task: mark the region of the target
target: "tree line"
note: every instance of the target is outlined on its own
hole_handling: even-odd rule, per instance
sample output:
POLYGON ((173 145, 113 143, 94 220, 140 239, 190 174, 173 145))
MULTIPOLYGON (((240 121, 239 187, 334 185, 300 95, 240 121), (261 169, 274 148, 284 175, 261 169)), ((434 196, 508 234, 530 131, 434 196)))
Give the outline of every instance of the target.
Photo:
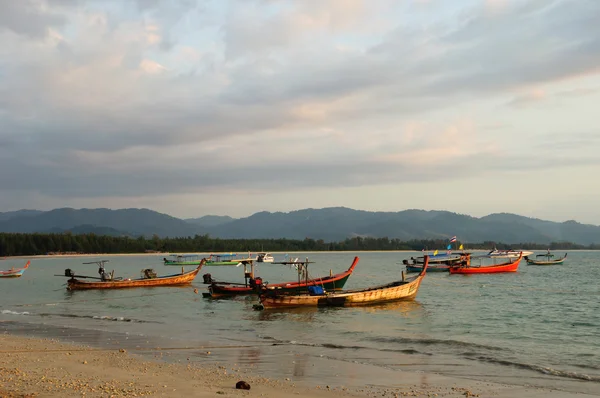
MULTIPOLYGON (((208 235, 198 235, 187 237, 162 238, 156 235, 150 238, 100 235, 92 234, 72 234, 68 232, 55 234, 27 233, 0 233, 0 256, 22 256, 71 253, 84 254, 117 254, 155 252, 168 253, 199 252, 203 253, 234 252, 238 253, 266 251, 270 252, 335 251, 363 251, 367 250, 382 251, 394 250, 429 251, 437 250, 444 251, 449 243, 447 240, 415 240, 403 241, 398 239, 382 238, 355 237, 336 242, 325 242, 324 240, 307 238, 303 240, 285 239, 225 239, 213 238, 208 235)), ((499 249, 524 248, 535 250, 547 250, 600 249, 600 243, 587 246, 566 242, 556 242, 548 244, 542 244, 531 242, 524 242, 516 244, 507 244, 500 242, 487 241, 480 243, 462 243, 465 250, 484 249, 490 250, 495 247, 499 249)), ((452 244, 452 250, 457 250, 462 242, 452 244)))

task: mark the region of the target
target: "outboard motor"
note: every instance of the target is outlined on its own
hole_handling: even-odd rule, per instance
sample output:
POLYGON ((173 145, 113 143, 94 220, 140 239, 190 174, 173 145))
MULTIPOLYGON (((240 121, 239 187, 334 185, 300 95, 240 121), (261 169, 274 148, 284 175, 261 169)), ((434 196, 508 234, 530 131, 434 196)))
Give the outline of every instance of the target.
POLYGON ((210 284, 214 281, 213 280, 210 273, 206 273, 208 274, 204 274, 203 277, 204 284, 210 284))
POLYGON ((249 284, 251 288, 255 289, 260 286, 262 285, 262 279, 261 277, 257 277, 249 280, 249 284))
POLYGON ((408 260, 404 259, 403 261, 402 259, 402 263, 405 265, 409 265, 408 260))
POLYGON ((70 269, 65 269, 65 276, 69 277, 73 277, 75 276, 74 272, 70 269))

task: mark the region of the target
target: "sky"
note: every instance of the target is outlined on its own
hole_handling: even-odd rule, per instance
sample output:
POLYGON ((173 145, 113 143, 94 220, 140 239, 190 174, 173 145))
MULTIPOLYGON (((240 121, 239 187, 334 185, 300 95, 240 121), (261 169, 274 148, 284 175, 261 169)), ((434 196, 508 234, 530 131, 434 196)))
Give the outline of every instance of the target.
POLYGON ((212 0, 0 0, 0 212, 22 209, 85 208, 148 208, 182 218, 212 214, 245 217, 259 211, 282 211, 339 206, 372 211, 447 210, 478 217, 503 211, 555 221, 573 220, 600 225, 600 183, 600 30, 597 26, 600 0, 212 0))

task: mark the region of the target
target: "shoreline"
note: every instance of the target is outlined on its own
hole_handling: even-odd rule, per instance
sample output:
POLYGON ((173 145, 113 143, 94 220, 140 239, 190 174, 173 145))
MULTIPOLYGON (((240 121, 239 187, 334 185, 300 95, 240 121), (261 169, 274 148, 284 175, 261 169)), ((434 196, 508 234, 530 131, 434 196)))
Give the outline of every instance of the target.
POLYGON ((595 395, 543 388, 512 385, 426 373, 391 370, 363 364, 341 363, 326 358, 314 360, 312 366, 319 368, 339 367, 339 376, 339 385, 307 385, 288 378, 279 381, 257 373, 251 366, 228 362, 208 364, 189 360, 218 354, 218 348, 213 352, 193 348, 176 354, 185 359, 173 360, 168 348, 143 348, 138 350, 118 344, 108 348, 63 341, 57 337, 45 338, 22 336, 6 332, 0 336, 2 355, 0 359, 0 396, 34 396, 38 397, 73 396, 99 397, 108 395, 113 396, 194 396, 198 397, 259 395, 263 397, 370 397, 379 396, 402 397, 487 397, 558 398, 591 397, 595 395), (358 374, 369 379, 369 384, 349 387, 344 386, 358 374), (235 389, 235 384, 241 380, 248 382, 252 388, 249 392, 235 389))
MULTIPOLYGON (((94 253, 72 254, 35 255, 13 256, 0 257, 0 261, 16 260, 21 259, 37 259, 60 258, 113 257, 157 256, 171 256, 181 254, 179 253, 162 252, 164 253, 94 253)), ((352 251, 272 251, 268 253, 285 255, 291 253, 320 254, 332 254, 355 253, 418 253, 421 251, 411 250, 354 250, 352 251)), ((598 250, 588 249, 573 249, 568 252, 593 252, 598 250)), ((195 255, 212 254, 207 252, 186 252, 186 254, 195 255)), ((484 249, 472 249, 467 252, 487 252, 490 250, 484 249)), ((213 254, 227 254, 231 252, 212 252, 213 254)), ((543 251, 545 250, 522 249, 532 251, 543 251)), ((250 252, 252 254, 259 252, 250 252)))

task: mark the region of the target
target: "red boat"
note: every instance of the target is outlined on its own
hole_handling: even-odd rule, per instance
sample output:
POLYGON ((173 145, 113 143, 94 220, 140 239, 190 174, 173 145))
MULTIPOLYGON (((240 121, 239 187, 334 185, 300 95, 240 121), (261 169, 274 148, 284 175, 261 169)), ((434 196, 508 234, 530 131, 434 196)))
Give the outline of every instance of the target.
POLYGON ((482 265, 473 265, 457 266, 449 268, 450 274, 473 274, 490 273, 513 272, 517 272, 519 264, 523 256, 522 251, 519 256, 516 260, 512 261, 509 258, 508 262, 500 264, 488 265, 480 266, 482 265))
MULTIPOLYGON (((306 290, 308 286, 315 285, 323 286, 329 290, 337 290, 342 289, 348 279, 359 261, 359 257, 355 257, 350 267, 344 272, 329 276, 311 279, 306 279, 308 261, 284 262, 275 264, 294 265, 298 267, 298 273, 299 277, 298 281, 270 284, 268 284, 268 289, 274 289, 282 291, 299 291, 306 290)), ((210 297, 214 298, 218 297, 239 295, 252 294, 257 292, 256 288, 263 283, 262 278, 258 277, 254 278, 254 261, 250 260, 242 261, 244 268, 245 283, 218 282, 213 280, 209 274, 204 274, 204 283, 210 284, 208 293, 203 293, 203 297, 210 297)))

